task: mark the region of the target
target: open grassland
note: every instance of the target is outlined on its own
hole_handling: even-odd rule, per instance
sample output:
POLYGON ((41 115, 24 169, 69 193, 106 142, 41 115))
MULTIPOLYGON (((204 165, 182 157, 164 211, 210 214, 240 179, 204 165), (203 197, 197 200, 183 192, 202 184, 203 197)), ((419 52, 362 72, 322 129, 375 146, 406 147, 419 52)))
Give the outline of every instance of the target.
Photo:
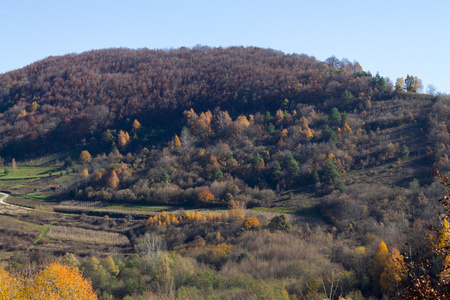
POLYGON ((50 228, 47 234, 48 238, 64 240, 69 240, 82 242, 89 243, 96 243, 112 245, 120 245, 129 244, 128 238, 122 234, 104 231, 99 231, 80 228, 75 227, 59 226, 54 226, 50 228))

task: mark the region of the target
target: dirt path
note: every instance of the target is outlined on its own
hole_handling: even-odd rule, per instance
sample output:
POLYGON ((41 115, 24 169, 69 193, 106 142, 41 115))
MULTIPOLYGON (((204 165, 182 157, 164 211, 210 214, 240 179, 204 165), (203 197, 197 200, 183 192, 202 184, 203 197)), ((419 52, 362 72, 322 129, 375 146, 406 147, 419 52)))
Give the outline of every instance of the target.
POLYGON ((0 204, 6 205, 10 207, 18 208, 27 210, 31 210, 33 209, 21 206, 10 204, 3 201, 9 196, 9 195, 5 193, 0 192, 0 196, 1 196, 0 200, 0 204))

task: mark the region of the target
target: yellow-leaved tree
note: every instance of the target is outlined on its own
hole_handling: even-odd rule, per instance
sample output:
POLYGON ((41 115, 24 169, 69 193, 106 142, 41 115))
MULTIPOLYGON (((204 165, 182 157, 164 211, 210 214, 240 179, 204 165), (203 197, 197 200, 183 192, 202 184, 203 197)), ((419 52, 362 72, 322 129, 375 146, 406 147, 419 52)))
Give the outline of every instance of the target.
POLYGON ((175 134, 173 141, 173 143, 174 147, 178 147, 177 148, 181 146, 181 142, 178 136, 176 135, 175 134))
POLYGON ((402 280, 405 279, 406 273, 405 274, 406 269, 403 254, 402 256, 398 249, 393 248, 390 255, 387 258, 384 265, 384 269, 380 276, 380 284, 383 295, 395 296, 396 293, 402 280))
POLYGON ((173 278, 170 267, 170 259, 168 255, 164 253, 160 256, 158 261, 157 261, 155 273, 157 281, 158 288, 160 293, 162 294, 166 294, 167 295, 172 293, 173 287, 173 278))
POLYGON ((132 132, 135 133, 138 131, 141 126, 140 122, 136 119, 135 119, 132 124, 132 132))
POLYGON ((244 224, 244 228, 247 230, 254 230, 259 228, 259 222, 258 218, 254 217, 249 217, 245 219, 244 224))
POLYGON ((0 299, 9 300, 20 299, 21 297, 21 292, 23 284, 18 280, 10 275, 8 272, 3 269, 0 269, 0 299))
POLYGON ((59 263, 51 263, 42 270, 30 278, 21 277, 17 277, 8 273, 8 272, 0 268, 0 299, 50 299, 89 300, 98 299, 92 288, 91 283, 81 275, 77 268, 73 268, 59 263))
POLYGON ((37 111, 38 105, 36 101, 33 101, 31 105, 31 110, 32 112, 36 112, 37 111))
POLYGON ((79 158, 80 162, 84 163, 92 161, 91 160, 91 155, 87 150, 83 150, 81 153, 79 158))
POLYGON ((385 264, 387 259, 389 256, 389 252, 386 244, 382 241, 379 245, 377 249, 376 254, 373 261, 373 265, 371 269, 370 270, 370 274, 372 278, 372 284, 373 290, 375 294, 379 295, 379 294, 381 290, 380 283, 380 279, 382 272, 383 274, 385 264))
POLYGON ((399 77, 401 78, 397 78, 395 85, 395 91, 398 92, 402 92, 403 90, 404 82, 403 78, 399 77))
POLYGON ((118 143, 120 147, 124 147, 128 144, 130 140, 130 136, 129 136, 128 132, 121 130, 120 129, 118 136, 118 143))
POLYGON ((87 179, 89 177, 89 173, 87 169, 85 168, 80 174, 80 175, 83 179, 87 179))

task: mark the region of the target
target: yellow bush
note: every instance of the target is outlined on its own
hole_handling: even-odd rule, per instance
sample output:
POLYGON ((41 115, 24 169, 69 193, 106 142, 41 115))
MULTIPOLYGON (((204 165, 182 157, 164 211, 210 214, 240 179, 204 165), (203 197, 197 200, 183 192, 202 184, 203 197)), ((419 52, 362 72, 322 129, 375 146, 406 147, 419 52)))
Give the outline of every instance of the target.
POLYGON ((244 228, 247 230, 251 230, 258 229, 260 224, 259 225, 259 220, 255 217, 249 217, 245 219, 244 224, 244 228))

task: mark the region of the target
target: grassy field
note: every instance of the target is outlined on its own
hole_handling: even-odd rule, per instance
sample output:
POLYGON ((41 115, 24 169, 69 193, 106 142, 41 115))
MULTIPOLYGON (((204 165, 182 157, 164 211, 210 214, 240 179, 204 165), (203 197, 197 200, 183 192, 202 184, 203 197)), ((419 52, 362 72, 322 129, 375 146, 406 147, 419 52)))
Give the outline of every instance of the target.
POLYGON ((47 177, 56 172, 60 167, 60 165, 56 165, 50 164, 32 166, 28 165, 20 165, 19 163, 17 170, 13 171, 8 167, 9 171, 5 173, 5 167, 0 172, 0 181, 14 181, 18 180, 22 181, 31 180, 44 177, 47 177))

